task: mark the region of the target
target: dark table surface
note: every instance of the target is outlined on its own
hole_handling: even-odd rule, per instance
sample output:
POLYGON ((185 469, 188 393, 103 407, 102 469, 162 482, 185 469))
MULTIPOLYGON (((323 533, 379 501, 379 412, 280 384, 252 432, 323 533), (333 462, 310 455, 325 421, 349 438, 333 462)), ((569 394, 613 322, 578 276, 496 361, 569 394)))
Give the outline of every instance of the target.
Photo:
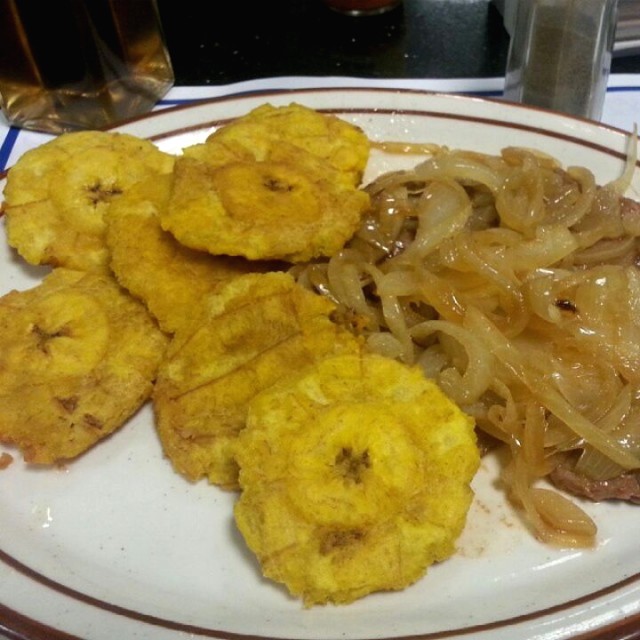
MULTIPOLYGON (((509 39, 501 14, 491 0, 405 0, 401 7, 383 15, 357 18, 339 15, 327 9, 320 0, 262 0, 220 3, 220 10, 212 9, 219 4, 195 0, 158 0, 176 77, 176 85, 215 85, 259 78, 288 75, 321 76, 349 76, 379 78, 448 78, 493 77, 504 75, 509 39)), ((640 73, 640 56, 614 56, 612 73, 640 73)))

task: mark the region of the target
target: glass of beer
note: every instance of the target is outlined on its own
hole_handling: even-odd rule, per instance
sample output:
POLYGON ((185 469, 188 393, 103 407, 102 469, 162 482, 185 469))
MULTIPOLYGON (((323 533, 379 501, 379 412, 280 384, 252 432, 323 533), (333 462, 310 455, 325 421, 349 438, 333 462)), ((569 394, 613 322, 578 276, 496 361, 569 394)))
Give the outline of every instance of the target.
POLYGON ((162 29, 156 0, 56 0, 52 2, 35 2, 31 0, 0 0, 0 107, 10 124, 22 127, 52 133, 104 127, 149 111, 174 83, 174 76, 162 29))

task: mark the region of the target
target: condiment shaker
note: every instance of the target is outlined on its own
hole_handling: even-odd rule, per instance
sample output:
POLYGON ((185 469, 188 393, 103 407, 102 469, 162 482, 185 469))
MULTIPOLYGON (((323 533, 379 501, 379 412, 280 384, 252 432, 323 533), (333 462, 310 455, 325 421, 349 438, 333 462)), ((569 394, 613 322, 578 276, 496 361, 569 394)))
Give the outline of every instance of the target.
POLYGON ((508 55, 504 97, 508 100, 546 108, 596 120, 601 117, 609 74, 617 19, 617 0, 519 0, 508 55))

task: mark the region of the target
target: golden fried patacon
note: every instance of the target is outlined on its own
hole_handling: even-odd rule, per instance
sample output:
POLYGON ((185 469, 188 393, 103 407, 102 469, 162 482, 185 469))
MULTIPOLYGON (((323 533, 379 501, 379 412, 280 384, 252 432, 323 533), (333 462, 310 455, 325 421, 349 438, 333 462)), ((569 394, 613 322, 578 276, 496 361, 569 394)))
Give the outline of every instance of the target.
POLYGON ((223 164, 234 158, 238 160, 254 159, 260 161, 267 159, 274 148, 283 143, 295 146, 327 162, 348 177, 353 186, 359 185, 370 154, 370 140, 360 128, 333 115, 326 114, 297 103, 277 107, 270 104, 261 105, 244 116, 219 128, 209 136, 206 142, 185 149, 185 154, 195 156, 217 165, 223 164))
POLYGON ((74 458, 121 426, 150 395, 157 368, 165 350, 167 339, 142 305, 117 285, 113 277, 103 274, 59 268, 50 273, 40 284, 26 291, 12 291, 0 299, 0 442, 17 446, 27 462, 45 465, 74 458))
POLYGON ((471 481, 480 463, 472 421, 417 369, 378 355, 364 353, 325 358, 299 375, 291 375, 255 397, 250 404, 246 427, 235 444, 242 493, 235 507, 235 520, 250 549, 256 554, 265 576, 285 585, 293 595, 301 597, 306 605, 347 603, 375 591, 403 589, 421 577, 432 563, 444 560, 452 554, 472 500, 471 481))
POLYGON ((173 236, 160 227, 159 212, 167 206, 171 187, 171 176, 165 175, 147 179, 135 185, 110 207, 105 216, 106 224, 106 243, 111 255, 110 266, 121 285, 144 302, 163 330, 172 334, 183 324, 191 320, 194 310, 206 294, 211 292, 232 278, 245 273, 267 269, 271 266, 228 256, 216 256, 203 252, 191 250, 177 242, 173 236))
POLYGON ((173 156, 163 153, 150 142, 127 134, 96 131, 85 131, 64 134, 24 154, 9 171, 4 192, 8 243, 30 264, 46 264, 82 270, 107 270, 108 254, 104 241, 104 211, 135 183, 147 177, 172 172, 173 156))
POLYGON ((272 149, 265 160, 233 161, 216 168, 198 159, 184 156, 176 160, 172 194, 169 205, 161 215, 161 225, 186 246, 216 254, 243 256, 252 260, 283 260, 298 262, 321 256, 329 256, 341 249, 358 227, 363 213, 369 205, 369 196, 363 191, 351 186, 341 173, 325 162, 299 148, 283 143, 272 149))
POLYGON ((354 336, 332 322, 329 317, 334 307, 329 301, 304 289, 288 273, 274 273, 240 275, 207 299, 200 314, 187 329, 176 332, 161 366, 153 397, 157 429, 165 453, 176 471, 192 481, 206 477, 212 483, 228 488, 237 488, 237 468, 233 455, 233 444, 239 432, 244 426, 248 402, 256 393, 272 384, 287 372, 301 368, 327 354, 357 351, 359 343, 354 336))

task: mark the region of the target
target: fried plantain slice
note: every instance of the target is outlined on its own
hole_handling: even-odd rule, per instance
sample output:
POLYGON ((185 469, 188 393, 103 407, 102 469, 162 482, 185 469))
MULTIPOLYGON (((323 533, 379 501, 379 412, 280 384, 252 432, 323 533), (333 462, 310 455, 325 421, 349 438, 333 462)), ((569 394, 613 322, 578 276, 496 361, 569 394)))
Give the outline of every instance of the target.
POLYGON ((64 134, 24 154, 9 171, 4 192, 8 243, 30 264, 46 264, 81 270, 108 270, 108 253, 104 241, 104 214, 111 204, 142 178, 170 173, 173 167, 173 156, 163 153, 150 142, 127 134, 97 131, 85 131, 64 134))
POLYGON ((304 289, 288 273, 274 273, 240 275, 209 297, 190 327, 176 332, 161 366, 153 397, 157 430, 165 453, 176 471, 192 481, 206 477, 212 483, 228 488, 237 488, 237 467, 233 455, 233 443, 244 426, 248 401, 259 391, 271 385, 288 371, 303 367, 326 354, 357 351, 360 344, 352 334, 334 324, 328 317, 335 306, 327 300, 304 289))
POLYGON ((219 166, 231 160, 245 160, 252 159, 263 161, 269 157, 273 149, 283 143, 297 147, 327 162, 341 173, 347 176, 352 187, 359 185, 370 154, 370 140, 360 128, 333 115, 322 113, 298 103, 277 107, 267 103, 258 107, 242 117, 218 129, 208 137, 206 142, 186 148, 185 153, 219 166))
POLYGON ((354 233, 370 201, 367 193, 350 185, 339 171, 300 148, 283 143, 271 149, 264 161, 231 161, 217 168, 191 157, 182 157, 176 160, 172 195, 169 205, 161 214, 161 224, 183 244, 194 249, 219 254, 242 256, 254 260, 284 260, 292 262, 305 261, 318 256, 329 256, 339 250, 354 233))
POLYGON ((250 403, 245 430, 240 434, 235 447, 242 493, 235 507, 235 520, 246 542, 260 562, 264 575, 285 585, 292 594, 302 598, 306 606, 329 603, 347 603, 378 590, 401 590, 420 578, 431 564, 448 558, 455 551, 455 542, 464 526, 473 495, 470 484, 480 462, 472 421, 418 370, 393 360, 365 352, 326 357, 300 374, 288 376, 256 396, 250 403))
POLYGON ((0 441, 17 446, 28 463, 47 465, 74 458, 120 427, 150 395, 157 369, 168 342, 142 304, 132 298, 109 275, 59 268, 54 270, 38 285, 26 291, 13 291, 0 298, 0 441))
POLYGON ((161 228, 158 214, 167 206, 171 188, 171 175, 163 175, 144 180, 133 186, 130 191, 113 204, 105 215, 106 227, 106 243, 111 255, 110 266, 119 282, 132 294, 143 301, 164 331, 172 334, 192 318, 194 310, 204 297, 232 278, 246 273, 273 269, 276 265, 252 262, 237 257, 219 256, 192 250, 178 243, 173 236, 161 228))

